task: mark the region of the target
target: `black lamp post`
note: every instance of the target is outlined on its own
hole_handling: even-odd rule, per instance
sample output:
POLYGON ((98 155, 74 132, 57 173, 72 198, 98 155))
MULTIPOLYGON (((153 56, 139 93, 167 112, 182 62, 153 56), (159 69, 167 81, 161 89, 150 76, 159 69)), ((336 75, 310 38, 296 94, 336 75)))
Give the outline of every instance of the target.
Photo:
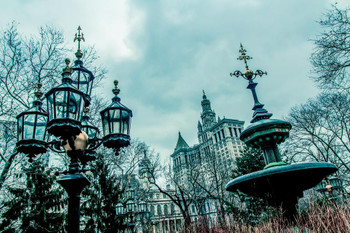
MULTIPOLYGON (((67 192, 69 196, 68 217, 68 233, 80 233, 80 194, 84 187, 90 183, 88 179, 80 173, 88 170, 84 168, 86 163, 95 159, 95 149, 103 144, 118 151, 123 147, 130 144, 130 123, 133 111, 120 104, 120 100, 117 96, 113 98, 113 104, 101 112, 104 129, 107 127, 109 129, 104 131, 104 139, 98 139, 98 128, 91 124, 87 115, 87 110, 90 103, 90 96, 94 77, 92 73, 85 68, 81 59, 82 55, 80 48, 80 43, 84 38, 80 31, 80 26, 76 35, 74 41, 78 40, 78 50, 76 54, 77 59, 73 68, 69 67, 69 59, 65 60, 67 66, 63 69, 62 78, 62 84, 55 87, 48 91, 45 95, 47 102, 47 113, 42 106, 42 94, 40 90, 42 84, 38 83, 38 91, 35 93, 37 98, 33 103, 31 108, 17 116, 18 140, 16 146, 18 151, 27 155, 31 160, 37 154, 45 153, 48 147, 52 150, 58 152, 66 152, 70 159, 69 170, 60 173, 65 174, 56 181, 61 184, 67 192), (48 134, 60 139, 60 142, 55 141, 47 142, 48 134)), ((115 89, 119 91, 116 81, 116 85, 115 89)))

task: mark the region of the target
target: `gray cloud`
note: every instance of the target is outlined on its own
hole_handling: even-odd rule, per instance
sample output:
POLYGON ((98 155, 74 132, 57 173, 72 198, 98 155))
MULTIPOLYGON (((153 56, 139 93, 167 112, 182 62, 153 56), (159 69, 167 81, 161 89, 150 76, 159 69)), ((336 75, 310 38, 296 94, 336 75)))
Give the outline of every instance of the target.
POLYGON ((190 145, 197 143, 196 131, 201 109, 202 88, 205 90, 217 115, 249 122, 252 114, 252 98, 245 80, 230 77, 229 73, 237 69, 243 71, 244 67, 242 61, 237 61, 239 46, 241 41, 253 59, 249 63, 251 70, 260 69, 268 71, 268 76, 257 79, 259 83, 257 89, 260 100, 278 118, 286 115, 291 107, 317 94, 317 90, 309 78, 310 65, 308 59, 313 48, 311 40, 321 29, 316 22, 331 4, 328 0, 291 1, 267 0, 231 1, 227 0, 177 1, 170 0, 154 1, 132 0, 134 1, 118 1, 113 4, 108 1, 79 4, 75 1, 56 2, 53 7, 45 1, 37 1, 32 5, 14 0, 0 11, 0 22, 9 22, 14 19, 19 21, 26 32, 32 32, 42 24, 53 24, 63 29, 67 39, 72 38, 78 24, 82 25, 88 44, 95 44, 103 63, 109 67, 109 77, 100 93, 112 98, 112 79, 118 79, 120 83, 122 102, 134 111, 132 137, 138 137, 161 153, 163 158, 167 158, 175 146, 179 130, 190 145), (32 12, 35 5, 36 11, 32 12))

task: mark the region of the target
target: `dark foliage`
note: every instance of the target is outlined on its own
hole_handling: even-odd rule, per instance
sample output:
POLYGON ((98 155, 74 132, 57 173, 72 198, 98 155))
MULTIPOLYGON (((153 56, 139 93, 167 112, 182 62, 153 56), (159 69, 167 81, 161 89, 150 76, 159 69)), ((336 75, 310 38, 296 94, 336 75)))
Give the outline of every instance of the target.
MULTIPOLYGON (((4 230, 1 232, 18 232, 29 233, 34 232, 38 233, 63 232, 64 210, 65 200, 63 196, 64 192, 62 188, 55 182, 56 178, 50 169, 45 170, 41 161, 35 161, 22 173, 27 177, 22 177, 26 179, 22 187, 17 180, 17 186, 8 188, 8 192, 11 198, 4 202, 5 210, 1 217, 0 229, 4 230)), ((20 180, 22 176, 18 176, 17 179, 20 180)))

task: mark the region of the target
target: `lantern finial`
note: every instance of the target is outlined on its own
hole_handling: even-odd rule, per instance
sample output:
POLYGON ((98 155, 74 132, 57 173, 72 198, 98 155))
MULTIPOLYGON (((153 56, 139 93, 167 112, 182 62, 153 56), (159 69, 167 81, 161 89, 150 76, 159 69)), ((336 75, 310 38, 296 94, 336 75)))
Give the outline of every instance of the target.
POLYGON ((81 41, 85 41, 84 36, 83 32, 82 34, 81 31, 81 27, 79 26, 77 30, 78 30, 78 33, 75 34, 74 43, 77 39, 78 43, 78 49, 76 53, 75 54, 78 59, 82 58, 83 54, 81 51, 80 47, 80 43, 81 41))
POLYGON ((70 59, 68 58, 65 59, 66 66, 63 70, 63 74, 64 76, 68 75, 69 76, 71 74, 72 70, 69 66, 70 62, 70 59))
POLYGON ((115 87, 112 91, 115 96, 116 96, 120 93, 120 89, 118 87, 118 81, 116 80, 114 80, 114 83, 115 87))
POLYGON ((37 91, 34 93, 37 99, 40 99, 43 95, 43 93, 41 91, 42 84, 39 82, 38 81, 37 87, 37 91))

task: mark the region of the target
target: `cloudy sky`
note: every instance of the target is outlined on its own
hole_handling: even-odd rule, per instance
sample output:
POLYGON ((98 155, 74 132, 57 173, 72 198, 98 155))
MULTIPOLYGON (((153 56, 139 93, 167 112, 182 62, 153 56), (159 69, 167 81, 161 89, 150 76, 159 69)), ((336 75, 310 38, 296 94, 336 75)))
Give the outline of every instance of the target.
MULTIPOLYGON (((113 79, 118 79, 120 84, 122 103, 131 108, 134 114, 131 137, 142 139, 165 159, 173 152, 179 131, 190 145, 197 144, 197 123, 200 118, 202 90, 206 92, 217 115, 223 117, 243 120, 248 124, 252 115, 251 109, 253 102, 250 91, 246 89, 247 81, 230 77, 228 73, 238 70, 245 71, 243 62, 237 60, 240 42, 247 50, 247 54, 254 58, 248 64, 252 70, 260 69, 268 72, 267 76, 257 79, 258 85, 257 90, 260 102, 264 103, 267 110, 273 113, 275 118, 280 118, 288 114, 291 107, 304 102, 318 93, 317 89, 311 80, 309 58, 313 48, 312 40, 322 30, 316 21, 329 9, 334 1, 328 0, 294 0, 290 1, 272 0, 190 0, 104 0, 94 1, 72 0, 13 0, 0 2, 0 25, 2 29, 14 20, 19 23, 19 31, 27 35, 36 34, 40 26, 48 24, 63 30, 66 40, 71 44, 78 25, 82 27, 87 44, 95 46, 100 57, 99 62, 109 69, 108 77, 104 82, 103 90, 99 90, 100 94, 112 98, 113 79)), ((342 7, 346 4, 344 0, 337 3, 342 7)))

